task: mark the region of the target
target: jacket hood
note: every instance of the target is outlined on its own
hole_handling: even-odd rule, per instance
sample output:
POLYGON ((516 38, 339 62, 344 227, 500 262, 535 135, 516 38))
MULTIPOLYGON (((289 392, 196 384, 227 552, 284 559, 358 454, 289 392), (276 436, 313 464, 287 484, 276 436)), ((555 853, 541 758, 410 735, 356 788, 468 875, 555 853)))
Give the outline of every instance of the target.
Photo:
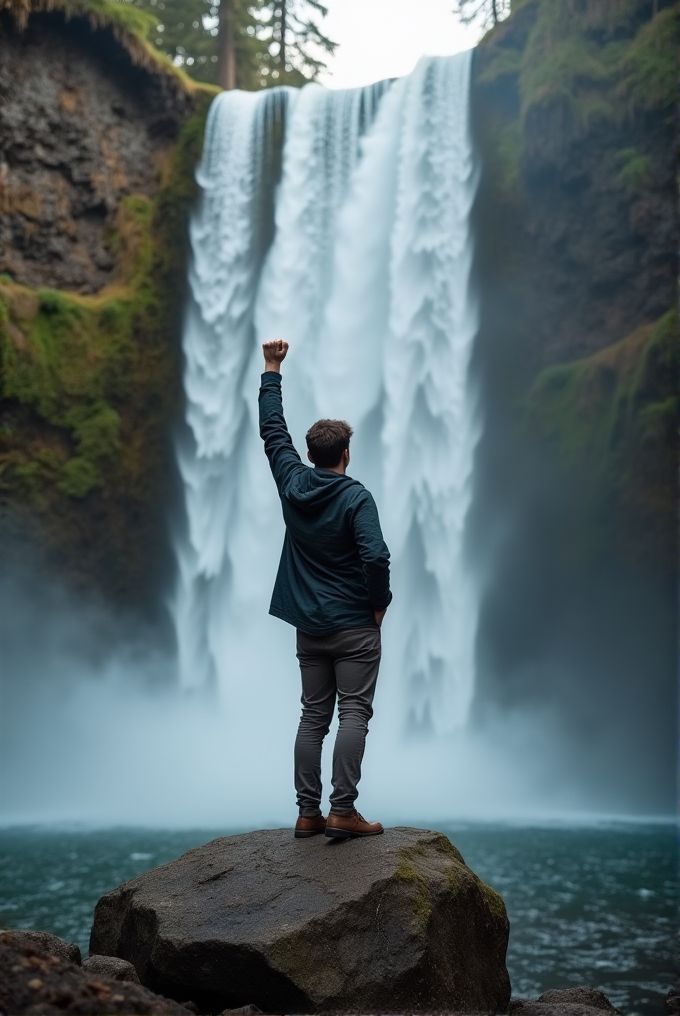
POLYGON ((301 510, 313 514, 327 506, 341 491, 345 491, 350 486, 362 487, 360 482, 346 475, 338 474, 332 471, 312 467, 296 474, 286 489, 284 495, 289 502, 301 510))

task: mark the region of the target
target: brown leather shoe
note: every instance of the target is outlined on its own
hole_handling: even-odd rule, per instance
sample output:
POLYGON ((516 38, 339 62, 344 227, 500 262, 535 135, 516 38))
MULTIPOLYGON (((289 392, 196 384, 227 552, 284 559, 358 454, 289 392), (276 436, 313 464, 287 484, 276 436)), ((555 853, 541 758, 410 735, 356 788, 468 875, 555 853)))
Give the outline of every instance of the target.
POLYGON ((369 823, 355 810, 349 814, 345 815, 330 812, 325 829, 325 836, 342 839, 375 835, 383 833, 384 829, 381 823, 377 822, 369 823))
POLYGON ((300 816, 296 822, 294 834, 295 838, 307 838, 324 832, 326 827, 326 820, 322 814, 311 818, 300 816))

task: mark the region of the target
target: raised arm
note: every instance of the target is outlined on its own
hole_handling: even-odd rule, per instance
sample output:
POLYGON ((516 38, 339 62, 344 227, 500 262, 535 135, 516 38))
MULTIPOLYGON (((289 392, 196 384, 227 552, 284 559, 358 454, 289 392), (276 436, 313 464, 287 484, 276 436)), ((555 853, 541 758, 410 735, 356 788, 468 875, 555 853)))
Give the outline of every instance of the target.
POLYGON ((392 597, 389 581, 389 565, 390 555, 382 534, 376 505, 372 496, 368 491, 364 490, 354 506, 350 516, 350 522, 362 561, 369 599, 374 611, 376 623, 380 625, 392 597))
POLYGON ((282 492, 293 473, 306 468, 302 463, 299 455, 295 449, 286 425, 282 403, 280 366, 288 351, 288 343, 281 340, 276 340, 262 345, 265 363, 265 371, 262 376, 259 400, 260 435, 264 442, 264 446, 279 493, 282 492))

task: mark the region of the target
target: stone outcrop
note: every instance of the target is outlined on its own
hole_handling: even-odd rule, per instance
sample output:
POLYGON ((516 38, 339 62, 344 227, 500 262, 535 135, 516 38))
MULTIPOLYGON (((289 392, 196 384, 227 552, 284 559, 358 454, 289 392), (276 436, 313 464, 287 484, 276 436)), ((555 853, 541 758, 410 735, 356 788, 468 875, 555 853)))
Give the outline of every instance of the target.
POLYGON ((189 209, 195 194, 194 168, 200 155, 204 121, 213 92, 191 83, 144 38, 150 16, 134 5, 107 0, 0 0, 0 526, 6 535, 0 546, 0 571, 23 574, 28 553, 69 588, 157 621, 165 612, 158 601, 173 566, 165 524, 176 490, 171 432, 181 407, 179 340, 185 291, 189 209))
POLYGON ((66 22, 62 13, 34 13, 23 31, 6 12, 0 15, 0 271, 31 288, 47 287, 96 293, 110 280, 116 263, 110 244, 115 215, 122 199, 129 195, 151 195, 156 188, 155 177, 177 135, 179 122, 190 112, 190 97, 170 85, 168 78, 131 65, 129 59, 108 28, 94 31, 84 22, 66 22))
POLYGON ((600 1013, 605 1012, 611 1015, 619 1012, 602 991, 582 986, 572 988, 548 990, 536 999, 514 999, 509 1007, 510 1016, 596 1016, 600 1013))
POLYGON ((505 961, 509 925, 502 899, 469 869, 454 846, 441 833, 398 827, 376 837, 337 844, 323 837, 296 841, 289 830, 269 830, 218 839, 124 885, 99 900, 91 938, 91 952, 118 956, 133 962, 144 985, 178 999, 191 999, 202 1010, 216 1011, 250 1004, 273 1013, 336 1011, 415 1011, 504 1012, 511 991, 505 961))
MULTIPOLYGON (((552 989, 545 992, 537 999, 537 1003, 552 1006, 570 1004, 584 1006, 612 1013, 617 1011, 603 991, 583 986, 564 989, 552 989)), ((524 1002, 523 1008, 537 1004, 533 1002, 524 1002)))
POLYGON ((11 943, 15 948, 31 950, 36 949, 47 953, 66 963, 81 965, 81 954, 79 946, 74 943, 68 943, 49 932, 35 931, 21 931, 0 932, 0 942, 11 943))
POLYGON ((159 1016, 191 1016, 191 1012, 175 1002, 158 996, 140 985, 103 976, 65 959, 79 949, 45 932, 0 932, 0 1013, 16 1016, 58 1016, 63 1013, 84 1016, 112 1016, 116 1014, 159 1016))
POLYGON ((89 974, 102 975, 117 981, 127 981, 133 983, 140 983, 135 967, 129 962, 117 957, 97 955, 91 955, 84 960, 82 966, 89 974))

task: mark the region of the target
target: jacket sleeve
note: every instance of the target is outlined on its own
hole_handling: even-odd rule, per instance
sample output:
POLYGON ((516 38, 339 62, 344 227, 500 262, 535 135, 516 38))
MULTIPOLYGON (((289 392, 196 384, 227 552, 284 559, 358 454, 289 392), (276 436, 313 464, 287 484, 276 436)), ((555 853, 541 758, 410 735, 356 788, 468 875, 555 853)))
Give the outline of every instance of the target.
POLYGON ((383 538, 376 504, 371 494, 364 490, 350 513, 350 523, 362 561, 370 603, 374 610, 383 610, 389 605, 392 599, 389 582, 389 568, 390 554, 383 538))
POLYGON ((281 375, 271 370, 262 374, 259 396, 259 415, 260 435, 264 442, 264 447, 279 493, 284 490, 293 474, 305 469, 290 437, 283 412, 281 385, 281 375))

